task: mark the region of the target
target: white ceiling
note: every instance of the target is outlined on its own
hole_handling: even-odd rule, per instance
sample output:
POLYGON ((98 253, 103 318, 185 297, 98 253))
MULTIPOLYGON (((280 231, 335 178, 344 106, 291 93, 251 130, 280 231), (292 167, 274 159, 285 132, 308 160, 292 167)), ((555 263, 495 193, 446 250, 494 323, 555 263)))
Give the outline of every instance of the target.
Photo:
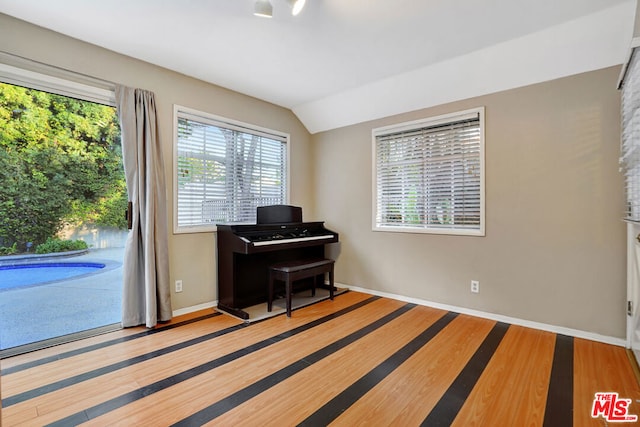
POLYGON ((448 102, 619 64, 625 60, 632 35, 636 0, 310 0, 299 16, 292 17, 286 0, 273 0, 273 19, 253 17, 254 0, 122 0, 100 1, 78 0, 0 0, 1 12, 61 33, 291 109, 312 133, 448 102))

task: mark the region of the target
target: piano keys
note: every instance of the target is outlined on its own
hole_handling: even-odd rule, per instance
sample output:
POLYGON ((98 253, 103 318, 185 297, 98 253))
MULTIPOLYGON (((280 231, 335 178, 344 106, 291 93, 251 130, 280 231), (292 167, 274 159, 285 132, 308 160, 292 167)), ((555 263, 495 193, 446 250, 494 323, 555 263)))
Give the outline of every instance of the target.
MULTIPOLYGON (((268 281, 268 266, 280 262, 323 257, 325 244, 338 242, 338 234, 324 227, 324 222, 269 222, 246 225, 229 225, 219 224, 217 228, 218 308, 243 319, 249 319, 249 314, 242 309, 267 301, 268 281)), ((301 213, 298 217, 294 212, 294 216, 286 215, 280 218, 297 220, 301 220, 301 213)), ((300 208, 278 205, 279 209, 300 208)), ((269 221, 279 221, 277 217, 269 217, 269 221)), ((266 217, 263 215, 258 215, 259 219, 266 217)))
POLYGON ((318 235, 320 236, 298 237, 281 237, 279 236, 272 240, 261 241, 257 241, 253 242, 254 246, 277 245, 287 243, 306 242, 316 240, 330 240, 335 237, 332 235, 318 235))

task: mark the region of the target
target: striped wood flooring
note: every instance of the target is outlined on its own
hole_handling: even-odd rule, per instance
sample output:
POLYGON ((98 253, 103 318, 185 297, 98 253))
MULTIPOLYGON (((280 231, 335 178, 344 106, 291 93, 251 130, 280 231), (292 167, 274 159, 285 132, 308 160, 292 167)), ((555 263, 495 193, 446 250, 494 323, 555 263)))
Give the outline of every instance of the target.
POLYGON ((349 291, 332 301, 325 301, 294 311, 292 319, 281 316, 248 325, 231 317, 207 311, 179 318, 155 329, 132 328, 0 361, 1 365, 2 426, 26 425, 157 426, 241 425, 246 426, 323 426, 327 425, 408 426, 599 426, 608 425, 603 418, 590 418, 595 392, 614 391, 622 398, 633 399, 628 412, 640 415, 640 391, 623 348, 434 309, 349 291))

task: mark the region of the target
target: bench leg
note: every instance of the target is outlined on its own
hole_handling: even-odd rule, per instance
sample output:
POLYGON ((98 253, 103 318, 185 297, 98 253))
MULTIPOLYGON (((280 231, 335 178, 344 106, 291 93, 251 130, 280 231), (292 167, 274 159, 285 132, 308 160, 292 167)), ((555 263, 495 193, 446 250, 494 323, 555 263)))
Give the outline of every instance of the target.
POLYGON ((291 280, 288 275, 285 281, 286 304, 286 309, 287 317, 291 317, 292 294, 292 284, 291 280))
POLYGON ((332 263, 330 270, 329 271, 329 288, 330 300, 333 300, 334 298, 334 268, 332 263))

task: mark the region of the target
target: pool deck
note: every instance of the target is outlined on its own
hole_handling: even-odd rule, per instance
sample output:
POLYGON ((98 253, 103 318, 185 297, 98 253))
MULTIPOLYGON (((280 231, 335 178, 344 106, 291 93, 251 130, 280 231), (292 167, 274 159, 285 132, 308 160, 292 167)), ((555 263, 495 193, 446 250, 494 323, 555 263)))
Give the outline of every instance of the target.
POLYGON ((71 251, 60 253, 38 254, 25 254, 4 256, 0 257, 0 267, 30 264, 38 262, 50 262, 65 261, 69 262, 75 259, 79 256, 88 254, 91 249, 85 249, 83 250, 71 251))
POLYGON ((104 263, 106 266, 101 272, 44 284, 4 290, 0 291, 0 351, 28 344, 92 329, 120 323, 121 315, 122 265, 123 247, 111 249, 93 249, 60 256, 41 256, 33 255, 26 257, 2 257, 2 265, 23 264, 27 262, 91 262, 104 263))

